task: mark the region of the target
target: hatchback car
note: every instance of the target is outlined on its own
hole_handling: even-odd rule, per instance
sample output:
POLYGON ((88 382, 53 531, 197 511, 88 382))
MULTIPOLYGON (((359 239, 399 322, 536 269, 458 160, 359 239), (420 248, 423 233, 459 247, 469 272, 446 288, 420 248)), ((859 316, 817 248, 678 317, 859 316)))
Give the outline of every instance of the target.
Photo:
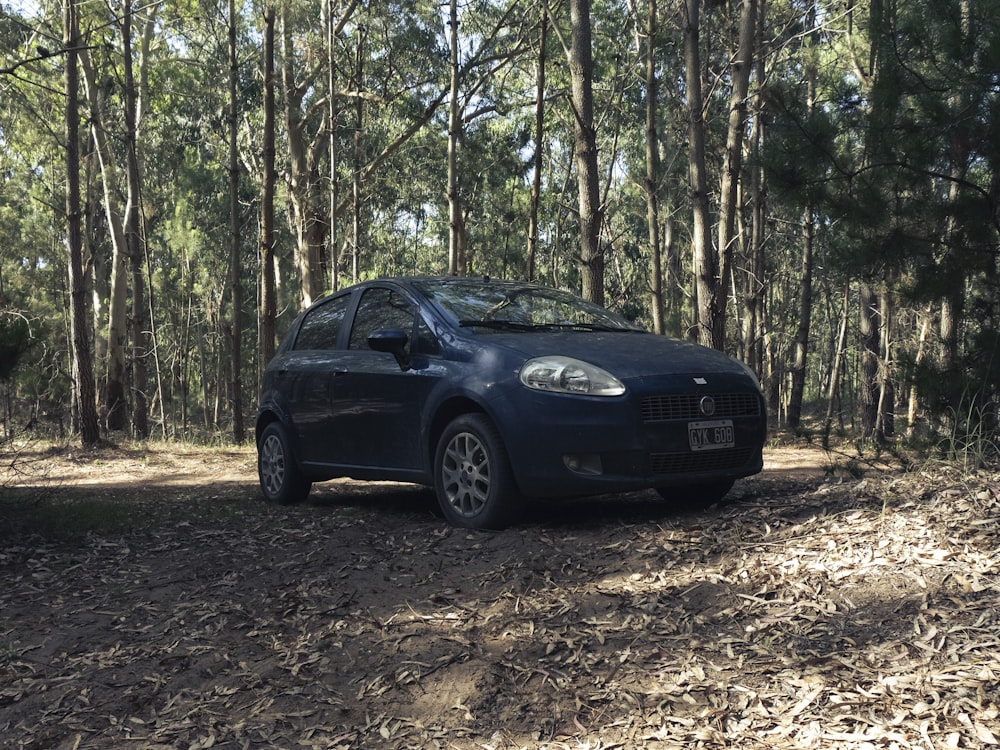
POLYGON ((722 498, 737 478, 760 472, 766 430, 765 407, 756 377, 745 365, 713 349, 648 333, 607 310, 560 290, 523 282, 451 277, 383 279, 360 284, 319 300, 297 318, 265 372, 256 429, 260 485, 266 500, 284 504, 305 498, 314 482, 340 477, 414 482, 434 487, 445 518, 456 526, 496 529, 515 520, 527 498, 576 496, 654 488, 665 498, 709 504, 722 498))

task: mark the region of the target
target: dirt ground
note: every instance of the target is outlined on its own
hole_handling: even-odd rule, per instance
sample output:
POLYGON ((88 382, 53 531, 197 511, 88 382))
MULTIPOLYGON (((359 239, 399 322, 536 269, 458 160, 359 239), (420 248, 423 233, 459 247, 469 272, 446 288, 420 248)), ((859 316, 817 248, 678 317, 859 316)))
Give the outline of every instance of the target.
POLYGON ((267 506, 258 498, 252 449, 198 449, 175 446, 89 450, 27 447, 4 457, 0 485, 0 748, 486 748, 859 748, 986 748, 1000 743, 1000 473, 929 466, 906 473, 803 446, 768 449, 764 474, 737 483, 727 503, 696 514, 673 511, 651 492, 536 505, 522 524, 499 533, 450 529, 435 513, 432 493, 406 485, 338 481, 317 486, 307 503, 287 508, 267 506))

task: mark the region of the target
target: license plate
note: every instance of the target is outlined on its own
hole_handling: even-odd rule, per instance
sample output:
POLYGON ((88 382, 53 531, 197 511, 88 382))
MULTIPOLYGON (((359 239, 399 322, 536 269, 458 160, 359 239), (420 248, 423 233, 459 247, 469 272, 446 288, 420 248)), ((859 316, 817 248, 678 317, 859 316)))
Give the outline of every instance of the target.
POLYGON ((713 420, 707 421, 690 422, 688 426, 689 438, 689 444, 692 451, 699 451, 732 448, 735 444, 732 420, 713 420))

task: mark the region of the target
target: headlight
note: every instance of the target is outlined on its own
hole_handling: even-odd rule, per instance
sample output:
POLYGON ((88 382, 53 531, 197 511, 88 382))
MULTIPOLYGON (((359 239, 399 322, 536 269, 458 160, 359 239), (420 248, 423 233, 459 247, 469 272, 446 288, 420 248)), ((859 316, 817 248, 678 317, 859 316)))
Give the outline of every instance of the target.
POLYGON ((625 392, 625 387, 621 381, 603 369, 573 358, 561 356, 546 356, 529 360, 522 367, 519 374, 520 381, 527 387, 539 390, 554 392, 596 396, 619 396, 625 392))

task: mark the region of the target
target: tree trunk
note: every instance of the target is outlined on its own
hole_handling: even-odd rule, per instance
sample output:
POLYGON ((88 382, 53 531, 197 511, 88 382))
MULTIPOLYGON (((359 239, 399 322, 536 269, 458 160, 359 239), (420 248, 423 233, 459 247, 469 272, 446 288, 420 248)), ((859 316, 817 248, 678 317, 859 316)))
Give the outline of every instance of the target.
MULTIPOLYGON (((794 432, 799 431, 807 367, 813 296, 813 264, 815 225, 814 208, 810 199, 804 208, 802 216, 800 289, 798 326, 794 342, 794 355, 791 370, 791 385, 788 412, 788 427, 794 432)), ((816 28, 816 7, 814 2, 809 9, 809 24, 811 29, 805 51, 806 107, 807 117, 811 117, 815 110, 817 73, 815 44, 819 41, 816 28)))
POLYGON ((793 362, 791 369, 791 384, 787 419, 788 427, 793 431, 798 431, 800 425, 808 356, 811 315, 813 300, 812 282, 813 264, 813 247, 815 227, 812 206, 807 206, 803 213, 801 245, 801 260, 799 318, 794 344, 793 362))
POLYGON ((239 189, 240 185, 238 139, 239 112, 238 93, 237 20, 235 0, 228 0, 229 22, 228 36, 229 52, 229 161, 230 225, 230 247, 231 321, 231 368, 232 390, 233 432, 234 441, 238 444, 243 442, 245 435, 242 394, 242 277, 240 220, 239 209, 239 189))
POLYGON ((64 0, 63 9, 66 101, 65 120, 67 190, 66 199, 67 234, 71 301, 71 326, 75 383, 75 395, 79 411, 79 424, 82 443, 86 446, 95 445, 100 438, 96 404, 96 391, 88 332, 89 314, 87 293, 84 276, 80 178, 79 127, 79 84, 78 57, 79 35, 75 0, 64 0))
POLYGON ((526 276, 529 281, 534 281, 538 242, 538 218, 542 178, 546 73, 546 54, 548 23, 548 13, 544 8, 541 14, 539 48, 536 77, 535 114, 535 129, 534 133, 535 147, 533 159, 533 171, 530 201, 526 276))
POLYGON ((459 86, 458 31, 459 25, 457 0, 449 0, 450 51, 449 56, 450 84, 447 165, 447 191, 449 214, 449 241, 448 274, 461 276, 464 272, 464 261, 462 257, 461 218, 461 205, 458 182, 458 151, 462 125, 459 98, 459 86))
MULTIPOLYGON (((359 280, 361 254, 364 230, 362 220, 362 135, 364 112, 363 98, 359 96, 355 100, 355 120, 353 146, 353 178, 352 185, 353 207, 353 216, 352 281, 356 284, 359 280)), ((363 85, 364 70, 363 66, 364 60, 362 52, 364 45, 364 31, 359 29, 355 65, 355 89, 360 92, 363 85)))
POLYGON ((660 234, 659 190, 660 170, 657 112, 659 86, 656 71, 656 46, 654 42, 658 24, 656 0, 648 0, 645 47, 646 109, 645 143, 646 147, 646 175, 645 186, 647 209, 647 221, 650 261, 650 300, 654 332, 661 335, 665 332, 664 317, 665 306, 663 288, 662 250, 660 234))
POLYGON ((727 292, 736 238, 736 220, 739 207, 739 188, 743 163, 742 159, 750 76, 752 71, 756 30, 757 0, 743 0, 740 23, 738 48, 731 64, 732 88, 730 94, 727 132, 720 188, 718 259, 717 265, 718 275, 713 281, 710 303, 701 309, 711 317, 703 323, 710 325, 712 346, 722 351, 725 347, 727 292))
POLYGON ((879 361, 879 300, 872 288, 865 280, 860 285, 860 311, 859 328, 861 340, 861 368, 860 401, 863 435, 863 439, 875 442, 881 442, 882 437, 878 431, 879 415, 878 411, 880 390, 878 385, 879 361))
POLYGON ((339 289, 340 261, 337 242, 338 235, 337 206, 339 199, 337 173, 337 150, 336 145, 338 117, 338 99, 335 95, 336 72, 335 55, 337 30, 333 15, 334 0, 325 0, 326 18, 326 39, 328 104, 327 115, 329 162, 329 229, 327 249, 329 264, 330 287, 333 291, 339 289))
POLYGON ((882 438, 891 438, 895 433, 895 392, 893 342, 892 330, 894 314, 888 284, 879 291, 880 351, 881 355, 878 378, 879 393, 876 432, 882 438))
POLYGON ((591 36, 590 0, 570 0, 570 12, 572 32, 569 54, 569 65, 572 83, 572 103, 574 112, 575 160, 577 174, 581 249, 580 257, 582 293, 585 298, 598 304, 604 304, 604 259, 600 244, 600 236, 603 214, 600 204, 596 132, 594 124, 592 43, 591 36))
POLYGON ((962 314, 963 300, 961 293, 962 286, 958 286, 958 293, 946 296, 941 300, 939 334, 940 338, 939 360, 941 371, 947 375, 955 372, 958 356, 959 327, 958 322, 962 314))
POLYGON ((705 146, 705 126, 701 74, 700 43, 700 0, 685 0, 684 36, 688 124, 689 181, 691 190, 695 325, 691 332, 693 338, 705 345, 711 346, 713 342, 712 313, 711 307, 718 278, 710 231, 711 226, 705 146))
MULTIPOLYGON (((954 374, 958 363, 960 322, 964 314, 964 299, 965 277, 960 268, 950 273, 956 278, 951 279, 950 291, 941 301, 939 361, 941 370, 948 376, 954 374)), ((961 186, 966 177, 970 145, 973 139, 966 131, 968 129, 957 124, 951 136, 949 174, 950 182, 948 196, 948 204, 954 208, 961 196, 961 186)), ((970 0, 959 0, 960 26, 963 39, 968 40, 965 47, 968 51, 976 48, 971 38, 971 9, 970 0)), ((958 247, 963 241, 961 226, 952 212, 946 221, 945 240, 950 248, 958 247)), ((954 112, 968 112, 967 95, 957 88, 950 93, 948 103, 954 112)), ((967 64, 973 65, 971 51, 967 64)))
POLYGON ((101 109, 102 97, 88 53, 84 51, 80 58, 84 70, 86 90, 88 94, 92 134, 101 169, 104 205, 111 233, 112 249, 110 292, 109 296, 105 378, 101 401, 107 429, 113 431, 125 430, 128 422, 126 345, 128 340, 127 325, 128 286, 128 257, 121 208, 116 192, 119 181, 113 154, 109 146, 101 109))
POLYGON ((829 447, 829 436, 831 431, 837 393, 838 393, 845 349, 850 307, 850 284, 848 283, 845 289, 841 314, 841 319, 837 342, 833 359, 832 368, 827 396, 827 410, 824 430, 823 447, 829 447))
MULTIPOLYGON (((907 436, 912 437, 915 433, 920 411, 919 394, 915 378, 910 385, 908 397, 907 422, 907 436)), ((914 361, 915 369, 919 369, 925 357, 927 336, 929 328, 930 310, 919 315, 920 330, 917 349, 914 361)))
POLYGON ((132 279, 132 358, 133 426, 135 435, 141 439, 149 436, 147 388, 148 384, 147 355, 149 351, 148 330, 148 311, 146 306, 144 273, 145 257, 140 227, 141 218, 140 207, 141 193, 137 136, 138 94, 135 82, 132 49, 132 31, 133 9, 129 0, 123 0, 121 25, 123 60, 123 84, 127 197, 124 232, 132 279))
POLYGON ((289 196, 290 217, 295 240, 295 263, 299 274, 301 307, 305 308, 322 294, 323 280, 320 253, 324 236, 324 224, 317 215, 320 199, 317 194, 314 161, 307 138, 306 125, 301 110, 305 89, 295 81, 295 52, 286 11, 287 4, 282 4, 282 79, 284 92, 289 158, 289 196))
POLYGON ((274 249, 275 150, 274 29, 275 20, 273 5, 266 4, 264 10, 263 83, 263 130, 262 137, 263 153, 261 197, 261 232, 260 247, 261 289, 260 336, 261 340, 260 365, 263 370, 273 357, 276 349, 276 326, 277 306, 274 249))
POLYGON ((746 363, 765 381, 764 346, 763 342, 766 316, 766 273, 764 252, 767 214, 767 192, 766 173, 761 156, 766 136, 764 90, 763 84, 766 74, 762 47, 764 38, 765 0, 760 0, 758 19, 758 52, 755 63, 757 70, 756 76, 757 86, 753 97, 755 114, 751 142, 753 168, 749 188, 752 211, 750 249, 744 296, 745 308, 742 352, 746 363))

